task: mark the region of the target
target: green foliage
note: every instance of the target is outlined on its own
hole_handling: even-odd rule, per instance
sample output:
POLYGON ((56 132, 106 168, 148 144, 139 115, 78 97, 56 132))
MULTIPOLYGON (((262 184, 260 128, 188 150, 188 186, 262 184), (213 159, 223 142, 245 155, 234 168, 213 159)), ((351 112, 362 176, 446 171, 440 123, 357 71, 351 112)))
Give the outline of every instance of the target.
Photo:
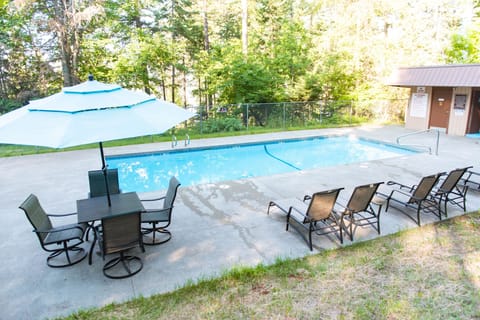
POLYGON ((466 35, 456 34, 452 35, 450 47, 445 50, 445 56, 446 54, 445 62, 453 64, 458 63, 480 63, 480 30, 470 30, 466 35))
POLYGON ((205 121, 198 123, 198 126, 201 126, 201 132, 206 133, 227 132, 231 132, 243 130, 244 128, 240 120, 233 118, 218 118, 214 119, 209 119, 205 121))

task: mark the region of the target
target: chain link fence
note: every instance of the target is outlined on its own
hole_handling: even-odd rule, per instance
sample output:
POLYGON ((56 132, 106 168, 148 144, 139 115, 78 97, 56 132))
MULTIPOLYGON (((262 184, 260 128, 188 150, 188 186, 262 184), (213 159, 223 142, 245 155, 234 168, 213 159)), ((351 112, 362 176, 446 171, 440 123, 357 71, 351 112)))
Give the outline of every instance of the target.
POLYGON ((404 110, 408 102, 408 99, 387 99, 383 100, 355 101, 329 101, 262 103, 226 105, 211 107, 200 106, 192 109, 199 115, 188 126, 195 126, 199 133, 209 133, 225 131, 231 131, 252 130, 258 128, 276 129, 299 128, 308 128, 337 125, 352 125, 366 121, 377 120, 384 122, 389 121, 403 121, 404 110))

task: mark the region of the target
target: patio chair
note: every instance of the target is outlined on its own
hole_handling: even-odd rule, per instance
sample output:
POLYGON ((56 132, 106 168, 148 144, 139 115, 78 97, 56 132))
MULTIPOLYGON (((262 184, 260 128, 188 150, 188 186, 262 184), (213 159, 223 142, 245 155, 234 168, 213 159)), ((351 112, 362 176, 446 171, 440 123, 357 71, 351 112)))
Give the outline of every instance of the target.
POLYGON ((409 186, 393 181, 388 181, 386 185, 394 186, 389 195, 381 194, 386 197, 386 207, 385 211, 387 212, 392 201, 395 203, 403 205, 404 207, 416 210, 416 217, 411 215, 410 211, 405 211, 397 207, 398 210, 410 218, 420 226, 421 222, 420 216, 421 212, 431 213, 438 217, 441 221, 441 214, 439 202, 432 196, 432 192, 439 179, 444 173, 440 173, 432 175, 426 176, 421 179, 418 185, 409 186))
MULTIPOLYGON (((89 197, 94 197, 103 196, 107 195, 107 192, 103 170, 92 170, 88 172, 89 186, 89 197)), ((110 194, 117 194, 121 192, 119 186, 118 171, 117 167, 112 169, 107 169, 107 176, 108 186, 110 194)))
POLYGON ((466 167, 464 168, 458 168, 451 171, 441 183, 439 187, 434 189, 433 198, 438 201, 441 206, 442 202, 444 206, 443 214, 447 217, 447 204, 449 203, 457 206, 461 208, 465 213, 466 207, 466 197, 468 189, 468 186, 460 182, 462 178, 467 171, 470 167, 466 167))
POLYGON ((51 253, 47 259, 47 266, 54 268, 58 268, 70 266, 80 262, 87 256, 85 249, 79 246, 83 243, 83 236, 87 225, 83 223, 79 224, 70 224, 61 226, 53 227, 50 217, 62 217, 76 214, 77 213, 65 214, 46 214, 39 201, 36 195, 31 194, 26 199, 19 207, 24 211, 29 221, 33 225, 33 230, 39 239, 42 249, 51 253))
POLYGON ((379 234, 381 233, 380 226, 380 216, 382 204, 373 199, 379 187, 384 182, 379 182, 377 183, 368 184, 355 187, 346 206, 338 202, 336 204, 342 208, 339 212, 343 227, 350 238, 350 241, 353 241, 353 236, 357 227, 370 226, 374 228, 379 234), (373 205, 375 204, 377 208, 377 212, 373 205))
POLYGON ((106 277, 114 279, 120 279, 129 277, 134 275, 141 271, 144 266, 140 257, 130 255, 126 255, 127 250, 140 247, 143 253, 145 251, 142 240, 141 226, 141 212, 117 216, 110 218, 102 219, 102 225, 95 228, 101 252, 104 259, 106 255, 119 253, 119 256, 105 263, 103 269, 103 273, 106 277))
POLYGON ((283 211, 287 213, 286 224, 286 231, 288 231, 290 224, 298 232, 307 243, 311 251, 313 250, 312 235, 314 233, 318 235, 326 235, 334 232, 343 244, 343 235, 340 221, 333 209, 336 201, 340 192, 343 188, 330 190, 315 193, 311 196, 308 195, 304 197, 304 201, 297 199, 287 199, 276 201, 271 201, 269 204, 268 212, 272 206, 277 206, 283 211), (303 231, 305 229, 308 233, 308 240, 303 231))
POLYGON ((469 191, 470 190, 480 191, 480 173, 468 169, 465 175, 466 177, 461 180, 461 183, 469 187, 469 191))
POLYGON ((171 239, 171 232, 167 228, 171 222, 174 203, 180 183, 173 175, 170 180, 168 189, 165 196, 152 199, 142 199, 141 202, 159 201, 163 200, 163 204, 161 208, 151 209, 146 209, 142 214, 141 220, 142 222, 142 232, 144 236, 152 234, 151 238, 149 237, 144 237, 144 243, 147 245, 157 245, 165 243, 171 239), (158 239, 157 233, 162 236, 158 239), (151 225, 146 227, 145 224, 151 225))
MULTIPOLYGON (((105 196, 107 195, 107 191, 104 174, 103 170, 92 170, 88 172, 89 188, 88 198, 96 197, 105 196)), ((112 169, 107 169, 108 190, 110 194, 117 194, 121 192, 119 186, 118 171, 117 167, 112 169)), ((86 240, 88 241, 90 232, 94 226, 93 224, 89 224, 86 233, 86 240)))

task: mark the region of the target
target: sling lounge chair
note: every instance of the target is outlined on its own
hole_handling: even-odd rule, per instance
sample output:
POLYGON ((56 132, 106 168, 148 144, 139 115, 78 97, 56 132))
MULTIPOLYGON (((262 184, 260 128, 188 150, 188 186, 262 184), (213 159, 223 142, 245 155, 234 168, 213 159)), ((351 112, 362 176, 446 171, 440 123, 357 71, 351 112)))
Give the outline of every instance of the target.
POLYGON ((158 245, 166 242, 171 239, 171 232, 166 229, 171 223, 172 214, 174 203, 180 183, 175 177, 171 177, 168 189, 165 196, 158 198, 141 200, 142 202, 157 201, 163 201, 162 207, 157 209, 146 209, 142 214, 141 221, 142 219, 142 231, 145 236, 150 234, 153 236, 144 238, 144 243, 147 245, 158 245), (144 226, 147 224, 151 226, 144 226))
POLYGON ((334 211, 334 207, 339 194, 343 188, 330 190, 316 193, 311 196, 305 196, 303 201, 296 199, 288 199, 277 201, 270 201, 267 214, 272 206, 276 206, 287 213, 286 224, 286 231, 288 231, 290 225, 296 229, 308 244, 311 251, 313 250, 312 235, 314 233, 318 235, 326 235, 334 232, 343 244, 343 235, 341 225, 339 218, 334 211), (308 234, 308 240, 304 233, 305 229, 306 230, 308 234))
POLYGON ((357 227, 372 226, 380 235, 380 222, 381 204, 373 201, 378 188, 384 182, 375 183, 358 186, 355 188, 346 206, 345 206, 338 202, 337 203, 342 209, 339 213, 341 217, 342 224, 350 238, 353 242, 353 236, 357 227), (377 212, 372 205, 372 204, 376 204, 377 212))
POLYGON ((381 194, 386 197, 386 207, 385 211, 387 212, 391 202, 403 205, 403 207, 416 210, 416 217, 411 214, 411 210, 406 211, 401 208, 396 208, 401 212, 410 218, 420 226, 421 222, 420 216, 421 212, 431 213, 438 217, 441 221, 442 217, 439 202, 433 197, 432 192, 440 177, 443 173, 426 176, 421 179, 418 185, 409 186, 393 181, 388 181, 386 184, 393 187, 389 195, 381 194))
POLYGON ((461 183, 461 179, 470 167, 460 168, 451 171, 447 176, 441 183, 439 187, 434 189, 433 196, 434 199, 439 202, 440 206, 443 202, 443 213, 447 218, 447 204, 449 203, 457 206, 461 208, 465 213, 466 207, 466 197, 468 189, 468 186, 461 183))
POLYGON ((85 223, 77 224, 70 224, 61 226, 53 227, 50 217, 62 217, 76 214, 77 213, 65 214, 46 214, 39 201, 35 195, 32 194, 18 207, 24 211, 29 221, 33 225, 33 230, 39 239, 42 249, 51 253, 47 259, 47 265, 54 268, 66 267, 78 263, 84 259, 88 253, 80 246, 83 242, 83 237, 87 226, 85 223))

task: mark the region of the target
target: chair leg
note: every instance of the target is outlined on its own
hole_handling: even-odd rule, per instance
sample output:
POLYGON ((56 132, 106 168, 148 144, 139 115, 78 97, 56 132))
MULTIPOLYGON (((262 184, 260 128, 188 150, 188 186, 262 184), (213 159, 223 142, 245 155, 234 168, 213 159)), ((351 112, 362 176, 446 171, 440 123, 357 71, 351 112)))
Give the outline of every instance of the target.
POLYGON ((162 228, 158 228, 156 227, 156 223, 152 223, 152 228, 143 228, 142 234, 145 236, 145 235, 152 234, 151 240, 149 241, 145 241, 145 237, 144 236, 143 244, 148 245, 159 245, 168 242, 171 238, 171 233, 169 230, 162 228), (162 234, 167 236, 162 240, 157 240, 157 233, 162 234))
POLYGON ((54 268, 59 268, 71 266, 76 264, 80 262, 87 256, 87 252, 82 248, 76 246, 68 247, 67 241, 63 241, 63 248, 53 251, 47 258, 47 266, 54 268), (62 254, 66 254, 65 255, 67 262, 65 263, 55 263, 55 258, 62 254), (72 257, 70 257, 70 252, 76 253, 77 257, 72 260, 72 257))
POLYGON ((142 270, 143 266, 142 260, 138 257, 134 256, 125 255, 124 251, 120 252, 120 256, 107 262, 103 268, 103 272, 106 277, 113 279, 121 279, 133 276, 142 270), (119 264, 121 264, 125 272, 121 272, 117 274, 107 272, 112 269, 119 264), (137 264, 137 265, 132 268, 132 264, 137 264))

